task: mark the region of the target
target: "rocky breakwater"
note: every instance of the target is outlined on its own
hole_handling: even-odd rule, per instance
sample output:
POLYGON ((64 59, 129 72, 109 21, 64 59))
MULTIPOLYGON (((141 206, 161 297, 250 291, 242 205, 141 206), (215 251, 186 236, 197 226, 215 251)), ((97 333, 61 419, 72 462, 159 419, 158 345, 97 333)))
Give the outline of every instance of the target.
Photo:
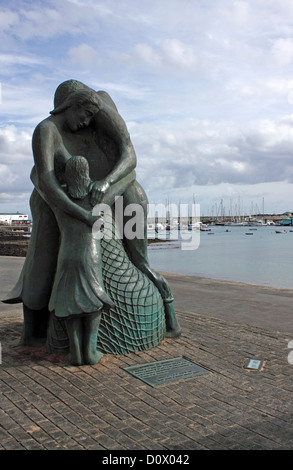
POLYGON ((24 257, 26 256, 29 242, 29 236, 24 234, 26 232, 17 232, 5 227, 0 227, 0 256, 13 256, 24 257))
MULTIPOLYGON (((30 238, 25 232, 14 231, 9 228, 4 227, 0 227, 0 256, 11 256, 26 257, 29 242, 30 238)), ((153 238, 154 239, 148 239, 148 244, 156 243, 158 242, 162 242, 165 240, 161 240, 153 238)))

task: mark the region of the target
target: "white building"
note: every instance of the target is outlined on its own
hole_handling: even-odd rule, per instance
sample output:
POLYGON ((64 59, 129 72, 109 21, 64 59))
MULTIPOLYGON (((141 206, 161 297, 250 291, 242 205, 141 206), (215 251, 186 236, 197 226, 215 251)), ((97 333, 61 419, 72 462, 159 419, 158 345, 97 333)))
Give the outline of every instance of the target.
POLYGON ((0 224, 7 225, 17 225, 26 224, 30 223, 30 221, 27 214, 22 214, 18 212, 16 213, 0 213, 0 224))

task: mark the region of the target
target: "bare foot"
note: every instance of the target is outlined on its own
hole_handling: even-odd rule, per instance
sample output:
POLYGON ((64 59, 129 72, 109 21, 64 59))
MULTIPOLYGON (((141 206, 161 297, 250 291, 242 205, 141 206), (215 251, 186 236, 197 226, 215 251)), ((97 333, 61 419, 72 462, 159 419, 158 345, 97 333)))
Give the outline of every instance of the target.
POLYGON ((171 302, 164 302, 165 311, 166 327, 166 337, 168 338, 172 338, 179 337, 181 333, 181 329, 177 319, 174 307, 174 305, 173 301, 171 302))
POLYGON ((98 363, 103 356, 103 355, 104 354, 97 350, 93 351, 86 351, 84 355, 84 364, 90 365, 94 365, 98 363))

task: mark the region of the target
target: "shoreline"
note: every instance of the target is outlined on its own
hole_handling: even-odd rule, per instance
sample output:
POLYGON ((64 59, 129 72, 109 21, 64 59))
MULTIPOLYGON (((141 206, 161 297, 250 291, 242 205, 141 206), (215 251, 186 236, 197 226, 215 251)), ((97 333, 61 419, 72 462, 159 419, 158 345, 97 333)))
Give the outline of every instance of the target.
MULTIPOLYGON (((14 234, 7 234, 7 232, 0 234, 0 256, 5 256, 24 257, 26 256, 28 248, 30 238, 18 233, 14 234)), ((163 243, 166 241, 155 238, 149 238, 148 241, 148 245, 153 244, 159 243, 163 243)))
POLYGON ((172 278, 184 278, 192 280, 192 279, 200 281, 202 280, 211 281, 215 283, 224 284, 229 284, 234 286, 253 287, 261 288, 269 290, 275 289, 274 290, 290 292, 293 294, 293 289, 271 286, 240 281, 234 281, 222 279, 217 278, 186 274, 182 273, 167 272, 163 271, 157 271, 164 276, 172 278))
MULTIPOLYGON (((276 286, 270 286, 262 284, 255 284, 247 282, 227 280, 211 277, 202 276, 180 273, 168 272, 160 270, 157 270, 157 272, 170 280, 183 279, 187 281, 194 281, 219 284, 231 285, 236 287, 259 288, 270 291, 272 290, 289 293, 293 293, 293 289, 288 288, 284 288, 276 286)), ((8 259, 21 260, 25 261, 25 256, 17 255, 4 255, 0 254, 0 259, 8 259)))
MULTIPOLYGON (((247 281, 235 281, 235 280, 219 278, 211 276, 207 276, 192 274, 188 274, 170 271, 166 271, 161 269, 155 268, 158 272, 171 279, 180 278, 184 277, 187 281, 192 279, 201 282, 205 280, 209 283, 211 281, 215 283, 233 286, 253 287, 265 289, 268 291, 273 289, 282 292, 293 292, 293 288, 264 284, 254 283, 247 281)), ((25 259, 30 239, 30 238, 19 233, 14 233, 0 232, 0 257, 15 258, 21 258, 25 259)), ((157 238, 148 238, 148 246, 158 244, 164 244, 170 242, 170 240, 164 240, 157 238)))
MULTIPOLYGON (((212 318, 234 323, 242 324, 269 329, 273 331, 282 331, 290 335, 291 340, 293 336, 292 309, 293 299, 293 290, 276 288, 259 285, 254 285, 242 283, 182 274, 169 273, 158 270, 166 279, 170 286, 174 300, 175 312, 190 312, 195 319, 199 314, 206 318, 212 318)), ((16 283, 21 272, 25 257, 13 256, 0 256, 0 270, 2 274, 0 288, 0 298, 5 298, 16 283)), ((22 309, 20 304, 7 304, 1 303, 1 314, 7 312, 18 312, 22 309)))

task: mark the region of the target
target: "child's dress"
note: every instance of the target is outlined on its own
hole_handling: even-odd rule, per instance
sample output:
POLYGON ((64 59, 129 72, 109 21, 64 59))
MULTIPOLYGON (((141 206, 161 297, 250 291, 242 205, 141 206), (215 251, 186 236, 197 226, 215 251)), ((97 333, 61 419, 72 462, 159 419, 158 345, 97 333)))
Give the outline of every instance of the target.
POLYGON ((49 310, 54 312, 57 317, 67 317, 73 315, 78 315, 100 311, 105 306, 113 306, 113 303, 105 292, 102 275, 102 264, 100 240, 93 238, 92 228, 80 221, 69 216, 63 212, 56 210, 55 213, 60 230, 61 236, 57 266, 54 282, 49 304, 49 310))

